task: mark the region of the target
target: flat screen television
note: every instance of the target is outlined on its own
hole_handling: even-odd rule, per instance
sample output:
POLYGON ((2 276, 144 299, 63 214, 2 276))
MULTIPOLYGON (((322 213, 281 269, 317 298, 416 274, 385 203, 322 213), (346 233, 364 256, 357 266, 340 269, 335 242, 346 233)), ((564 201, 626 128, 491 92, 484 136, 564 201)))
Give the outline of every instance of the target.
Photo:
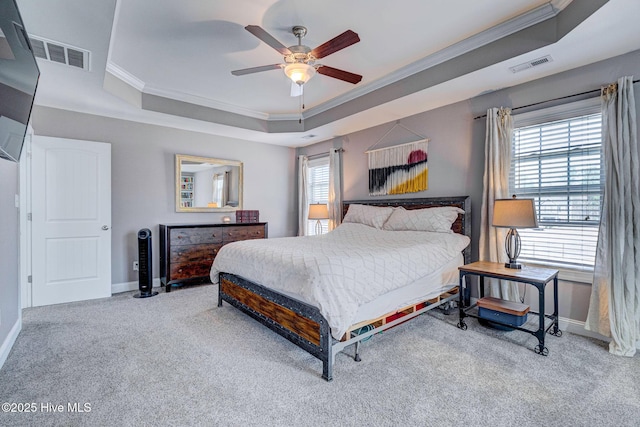
POLYGON ((14 0, 0 0, 0 157, 17 162, 19 159, 28 125, 40 73, 31 46, 30 42, 17 6, 14 0))

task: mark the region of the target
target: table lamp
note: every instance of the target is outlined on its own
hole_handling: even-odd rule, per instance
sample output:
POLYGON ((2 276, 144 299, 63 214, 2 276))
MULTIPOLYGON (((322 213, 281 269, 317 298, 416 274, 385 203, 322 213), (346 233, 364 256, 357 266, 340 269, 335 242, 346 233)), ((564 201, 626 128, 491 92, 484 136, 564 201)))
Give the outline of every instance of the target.
POLYGON ((308 219, 312 220, 315 219, 317 220, 315 228, 315 234, 318 235, 323 234, 323 228, 320 220, 329 218, 328 208, 327 204, 309 204, 309 212, 308 219))
POLYGON ((521 269, 522 265, 517 262, 521 247, 521 239, 516 229, 519 228, 538 228, 537 221, 533 199, 517 199, 515 194, 512 199, 499 199, 495 200, 493 212, 493 226, 500 227, 509 228, 505 241, 505 250, 510 262, 505 263, 505 267, 515 269, 521 269))

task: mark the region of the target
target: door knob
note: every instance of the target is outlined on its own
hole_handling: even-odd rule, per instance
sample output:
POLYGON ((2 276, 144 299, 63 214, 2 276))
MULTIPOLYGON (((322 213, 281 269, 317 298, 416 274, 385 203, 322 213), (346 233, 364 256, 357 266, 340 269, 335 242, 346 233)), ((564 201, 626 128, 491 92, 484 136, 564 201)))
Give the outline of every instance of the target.
POLYGON ((107 230, 109 230, 109 227, 107 225, 103 225, 101 228, 106 231, 107 230))

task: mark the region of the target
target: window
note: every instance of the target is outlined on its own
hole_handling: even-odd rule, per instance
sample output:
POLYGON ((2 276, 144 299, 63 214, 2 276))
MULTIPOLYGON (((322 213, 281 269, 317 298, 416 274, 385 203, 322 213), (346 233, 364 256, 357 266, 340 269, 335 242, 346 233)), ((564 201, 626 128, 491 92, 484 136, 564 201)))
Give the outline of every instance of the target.
POLYGON ((538 217, 539 229, 523 229, 518 231, 523 239, 520 259, 535 263, 555 265, 561 267, 586 270, 593 269, 601 208, 604 175, 601 150, 601 115, 596 108, 589 108, 589 112, 581 111, 581 115, 550 120, 547 114, 545 122, 518 127, 518 120, 514 117, 515 123, 510 180, 511 193, 521 198, 534 198, 538 217))
POLYGON ((212 199, 215 204, 216 202, 216 207, 222 207, 226 205, 226 201, 223 196, 224 192, 224 175, 220 173, 214 174, 212 179, 213 185, 213 190, 212 199))
MULTIPOLYGON (((329 183, 329 157, 323 157, 318 159, 310 160, 309 165, 308 194, 308 199, 310 204, 324 203, 324 204, 328 203, 329 183)), ((307 235, 315 235, 316 225, 316 220, 308 220, 307 235)), ((320 220, 324 233, 328 232, 328 219, 324 220, 320 220)))

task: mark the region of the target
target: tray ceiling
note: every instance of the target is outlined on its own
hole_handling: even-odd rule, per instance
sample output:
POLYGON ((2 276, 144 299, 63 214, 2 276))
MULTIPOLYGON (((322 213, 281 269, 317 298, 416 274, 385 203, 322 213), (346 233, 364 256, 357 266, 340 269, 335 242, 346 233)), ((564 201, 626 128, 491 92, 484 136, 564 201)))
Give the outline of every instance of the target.
POLYGON ((402 1, 366 0, 309 2, 302 0, 256 0, 240 4, 236 1, 166 0, 17 0, 29 34, 91 52, 89 71, 70 69, 59 64, 40 62, 42 74, 36 104, 165 125, 275 144, 300 146, 384 123, 504 87, 511 86, 640 48, 640 36, 633 29, 633 16, 640 16, 640 2, 632 0, 547 1, 533 0, 496 0, 402 1), (231 76, 231 70, 283 62, 280 54, 244 29, 245 25, 259 25, 286 46, 297 44, 290 27, 303 24, 309 30, 302 42, 312 48, 351 28, 362 41, 322 59, 323 64, 363 75, 363 81, 355 85, 318 74, 305 84, 303 121, 299 124, 301 98, 289 96, 291 83, 280 69, 242 76, 231 76), (552 61, 514 74, 509 68, 549 55, 552 61))

